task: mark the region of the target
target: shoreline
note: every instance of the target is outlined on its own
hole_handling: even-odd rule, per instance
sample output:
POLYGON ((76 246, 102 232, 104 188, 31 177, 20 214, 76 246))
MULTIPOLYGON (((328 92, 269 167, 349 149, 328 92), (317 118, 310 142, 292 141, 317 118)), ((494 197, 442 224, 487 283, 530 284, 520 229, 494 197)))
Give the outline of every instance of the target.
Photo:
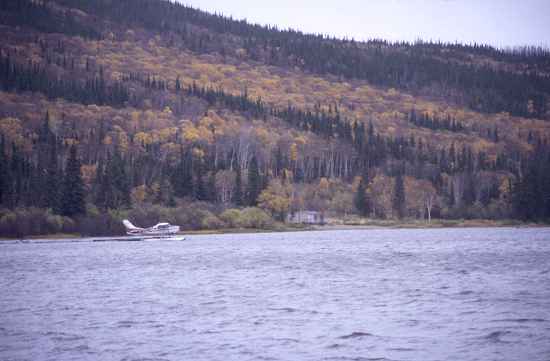
MULTIPOLYGON (((431 229, 474 228, 541 228, 550 227, 549 223, 529 223, 513 220, 494 221, 492 220, 481 220, 435 220, 430 223, 423 221, 413 221, 369 220, 359 223, 332 222, 322 225, 284 225, 279 227, 262 229, 244 228, 233 228, 213 229, 193 230, 180 232, 177 236, 240 234, 271 233, 296 232, 362 230, 401 229, 431 229)), ((26 236, 22 238, 16 237, 12 237, 0 238, 0 242, 5 241, 30 240, 50 240, 79 239, 94 238, 94 236, 85 236, 78 234, 46 234, 40 235, 26 236)), ((114 235, 112 236, 96 236, 97 238, 124 237, 120 235, 114 235)))

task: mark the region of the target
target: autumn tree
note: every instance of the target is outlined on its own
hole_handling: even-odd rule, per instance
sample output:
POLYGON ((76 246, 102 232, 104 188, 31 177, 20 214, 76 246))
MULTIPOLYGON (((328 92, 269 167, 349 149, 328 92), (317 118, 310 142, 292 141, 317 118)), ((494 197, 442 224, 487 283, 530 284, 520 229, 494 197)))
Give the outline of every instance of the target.
POLYGON ((276 218, 280 221, 284 222, 289 211, 292 201, 292 186, 287 182, 283 182, 278 179, 272 179, 266 189, 262 191, 258 199, 260 207, 269 211, 276 218))

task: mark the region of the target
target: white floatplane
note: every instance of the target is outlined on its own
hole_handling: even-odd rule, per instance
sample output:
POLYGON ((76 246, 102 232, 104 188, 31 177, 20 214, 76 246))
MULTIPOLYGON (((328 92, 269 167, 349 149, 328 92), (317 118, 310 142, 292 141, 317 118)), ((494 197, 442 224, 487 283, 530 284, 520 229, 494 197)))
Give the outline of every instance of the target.
POLYGON ((127 235, 132 236, 143 236, 150 237, 148 236, 158 237, 167 237, 172 236, 176 234, 180 231, 180 226, 172 225, 168 223, 159 223, 154 226, 146 228, 142 228, 134 226, 129 220, 126 219, 122 221, 125 227, 127 235))

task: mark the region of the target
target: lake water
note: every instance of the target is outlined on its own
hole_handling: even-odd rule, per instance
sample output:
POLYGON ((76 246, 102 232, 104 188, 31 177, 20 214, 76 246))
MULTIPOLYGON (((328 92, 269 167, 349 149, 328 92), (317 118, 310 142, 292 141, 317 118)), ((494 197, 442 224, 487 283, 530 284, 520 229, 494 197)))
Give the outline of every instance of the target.
POLYGON ((24 244, 0 244, 0 360, 377 360, 550 360, 550 229, 364 230, 290 233, 191 236, 185 241, 24 244))

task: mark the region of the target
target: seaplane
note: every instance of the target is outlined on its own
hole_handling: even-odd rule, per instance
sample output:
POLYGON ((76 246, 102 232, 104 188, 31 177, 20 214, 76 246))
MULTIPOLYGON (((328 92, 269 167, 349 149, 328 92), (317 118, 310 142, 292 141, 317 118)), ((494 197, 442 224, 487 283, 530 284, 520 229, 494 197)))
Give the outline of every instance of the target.
POLYGON ((159 223, 151 227, 145 228, 141 228, 134 225, 128 220, 124 218, 123 223, 126 229, 126 234, 129 236, 152 237, 156 238, 165 237, 170 237, 176 234, 180 231, 180 227, 176 225, 172 225, 168 223, 159 223))

